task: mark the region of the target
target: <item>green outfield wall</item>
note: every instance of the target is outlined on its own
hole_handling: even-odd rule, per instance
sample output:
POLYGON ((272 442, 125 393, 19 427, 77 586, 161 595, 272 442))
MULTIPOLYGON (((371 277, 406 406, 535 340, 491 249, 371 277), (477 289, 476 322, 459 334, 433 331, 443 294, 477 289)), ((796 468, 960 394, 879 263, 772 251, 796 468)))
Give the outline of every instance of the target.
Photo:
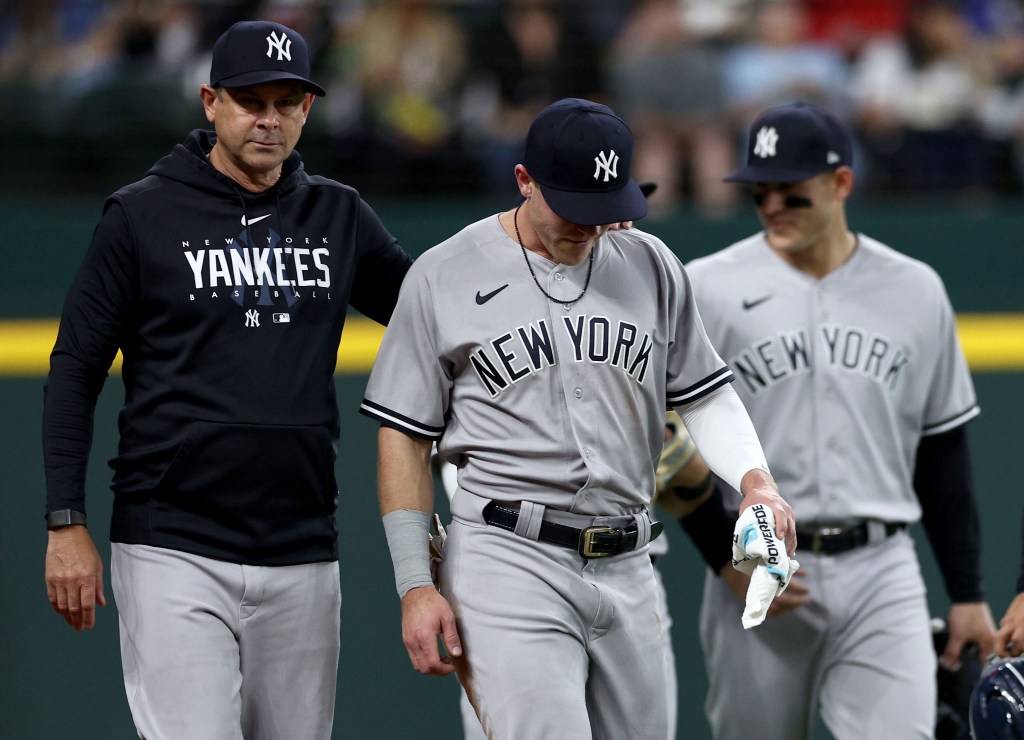
MULTIPOLYGON (((101 608, 96 629, 75 634, 48 606, 42 575, 46 538, 42 519, 44 500, 40 428, 44 360, 21 370, 0 371, 0 489, 5 508, 0 519, 0 707, 0 738, 52 740, 134 738, 121 680, 117 632, 117 609, 107 584, 108 607, 101 608)), ((956 205, 852 204, 851 225, 933 265, 945 279, 965 332, 981 332, 984 347, 1009 348, 998 363, 971 362, 983 414, 969 425, 983 529, 983 564, 991 605, 998 619, 1012 596, 1020 554, 1019 534, 1024 498, 1015 463, 1024 450, 1024 363, 1018 318, 1024 313, 1024 215, 1018 203, 964 209, 956 205)), ((336 469, 341 495, 342 648, 335 738, 443 740, 460 737, 456 680, 423 677, 411 670, 400 639, 400 613, 375 497, 375 426, 356 412, 366 380, 365 360, 347 366, 336 380, 342 415, 342 445, 336 469)), ((102 198, 45 201, 4 198, 0 205, 4 236, 0 249, 0 366, 32 336, 4 333, 3 328, 38 319, 38 331, 48 332, 101 209, 102 198)), ((660 562, 669 591, 679 676, 681 739, 703 740, 709 736, 701 707, 706 679, 696 631, 703 567, 679 527, 668 526, 671 552, 660 562)), ((402 243, 414 254, 502 204, 478 203, 381 202, 373 204, 402 243)), ((97 408, 96 436, 89 474, 90 529, 108 563, 109 460, 116 450, 116 416, 123 392, 117 374, 108 381, 97 408)), ((757 229, 750 216, 711 222, 684 215, 643 225, 666 240, 684 260, 712 251, 757 229)), ((948 606, 930 549, 916 527, 933 614, 942 615, 948 606)), ((374 342, 372 332, 361 337, 346 337, 356 355, 374 342)), ((367 330, 354 321, 352 335, 367 330)))

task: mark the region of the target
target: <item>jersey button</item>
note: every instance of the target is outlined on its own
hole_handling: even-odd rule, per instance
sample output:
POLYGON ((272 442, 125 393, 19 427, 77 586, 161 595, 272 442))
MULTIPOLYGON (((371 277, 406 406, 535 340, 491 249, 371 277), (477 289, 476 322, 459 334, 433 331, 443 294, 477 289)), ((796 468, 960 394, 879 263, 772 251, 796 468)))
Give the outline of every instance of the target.
POLYGON ((575 398, 579 399, 583 397, 583 391, 581 388, 577 388, 574 390, 574 394, 575 398))
POLYGON ((585 458, 589 458, 591 455, 591 451, 587 448, 583 448, 582 453, 585 458))
POLYGON ((553 276, 555 281, 557 282, 561 282, 565 279, 563 274, 559 272, 555 272, 553 276))

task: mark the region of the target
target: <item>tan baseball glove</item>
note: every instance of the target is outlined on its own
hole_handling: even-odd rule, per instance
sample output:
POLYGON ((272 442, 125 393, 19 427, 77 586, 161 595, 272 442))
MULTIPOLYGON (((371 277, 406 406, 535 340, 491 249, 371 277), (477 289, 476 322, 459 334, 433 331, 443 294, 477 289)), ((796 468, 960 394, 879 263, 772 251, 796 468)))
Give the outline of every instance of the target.
POLYGON ((693 458, 696 453, 696 448, 679 415, 674 411, 667 411, 665 424, 667 439, 666 439, 656 472, 656 487, 654 500, 664 493, 670 482, 693 458))

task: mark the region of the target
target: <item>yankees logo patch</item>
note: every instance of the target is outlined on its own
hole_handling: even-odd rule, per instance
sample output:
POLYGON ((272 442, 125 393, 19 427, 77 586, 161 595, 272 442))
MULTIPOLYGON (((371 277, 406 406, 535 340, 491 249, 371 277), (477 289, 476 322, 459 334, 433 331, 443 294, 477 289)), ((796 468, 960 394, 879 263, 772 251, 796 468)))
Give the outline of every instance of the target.
POLYGON ((764 158, 772 157, 776 156, 776 147, 779 137, 774 127, 770 127, 764 126, 757 133, 753 154, 759 157, 764 158))
POLYGON ((619 159, 618 155, 613 150, 609 150, 607 155, 602 150, 594 159, 596 166, 593 178, 596 180, 600 179, 601 173, 604 172, 603 182, 608 182, 610 178, 617 178, 617 166, 619 159))
POLYGON ((268 45, 266 56, 271 58, 275 49, 277 50, 277 61, 285 60, 290 61, 292 59, 290 51, 292 42, 283 31, 279 36, 273 31, 266 38, 268 45))

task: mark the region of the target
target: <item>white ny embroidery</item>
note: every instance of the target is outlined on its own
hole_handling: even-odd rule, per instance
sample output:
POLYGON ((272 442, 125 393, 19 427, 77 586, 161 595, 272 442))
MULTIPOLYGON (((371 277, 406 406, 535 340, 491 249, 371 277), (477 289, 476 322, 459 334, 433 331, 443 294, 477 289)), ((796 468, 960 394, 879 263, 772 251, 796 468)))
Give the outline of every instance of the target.
POLYGON ((756 141, 753 153, 761 158, 774 157, 776 154, 776 147, 779 137, 774 127, 763 127, 756 133, 756 141))
POLYGON ((595 180, 599 179, 600 173, 604 170, 604 176, 603 181, 608 182, 610 177, 617 178, 617 166, 619 158, 612 149, 606 156, 602 150, 594 159, 596 164, 596 168, 593 176, 595 180))
POLYGON ((278 53, 277 62, 286 59, 291 62, 290 46, 291 48, 291 41, 283 31, 279 38, 276 33, 272 31, 266 39, 268 43, 268 50, 266 55, 270 58, 275 47, 278 53))

